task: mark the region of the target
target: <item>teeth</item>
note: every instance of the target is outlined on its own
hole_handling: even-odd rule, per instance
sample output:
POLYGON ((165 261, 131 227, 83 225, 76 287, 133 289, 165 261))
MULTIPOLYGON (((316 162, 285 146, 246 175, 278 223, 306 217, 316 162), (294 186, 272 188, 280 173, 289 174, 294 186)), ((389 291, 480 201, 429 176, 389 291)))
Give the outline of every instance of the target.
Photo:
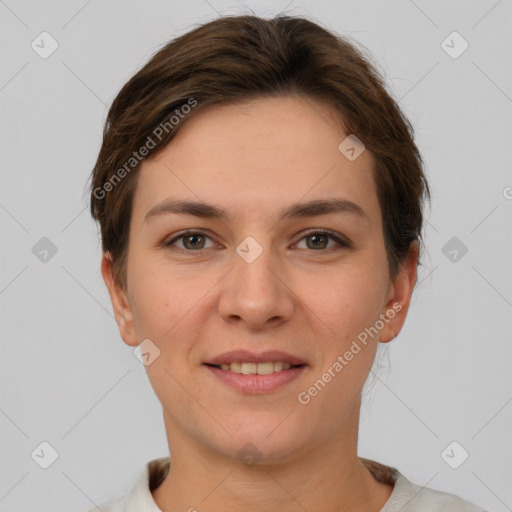
POLYGON ((233 362, 229 364, 227 363, 220 365, 222 370, 229 370, 238 373, 247 375, 251 374, 266 375, 271 374, 275 372, 279 372, 283 370, 287 370, 291 368, 291 364, 286 362, 277 361, 275 362, 251 363, 245 363, 233 362))

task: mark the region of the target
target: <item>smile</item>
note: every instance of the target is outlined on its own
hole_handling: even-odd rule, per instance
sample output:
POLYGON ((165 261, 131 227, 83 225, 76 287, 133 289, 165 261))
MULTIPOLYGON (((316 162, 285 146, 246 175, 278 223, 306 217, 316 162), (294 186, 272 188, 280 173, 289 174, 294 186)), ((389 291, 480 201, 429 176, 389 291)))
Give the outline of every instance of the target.
POLYGON ((270 362, 254 363, 238 362, 224 363, 220 365, 213 365, 220 369, 246 375, 268 375, 274 373, 280 372, 284 370, 288 370, 293 367, 301 366, 303 365, 291 365, 290 363, 281 361, 268 361, 270 362))
POLYGON ((219 365, 204 364, 203 366, 211 372, 221 383, 246 394, 261 394, 275 391, 298 378, 306 369, 309 365, 303 364, 294 366, 289 363, 285 363, 281 361, 274 362, 254 363, 240 363, 236 362, 219 365))

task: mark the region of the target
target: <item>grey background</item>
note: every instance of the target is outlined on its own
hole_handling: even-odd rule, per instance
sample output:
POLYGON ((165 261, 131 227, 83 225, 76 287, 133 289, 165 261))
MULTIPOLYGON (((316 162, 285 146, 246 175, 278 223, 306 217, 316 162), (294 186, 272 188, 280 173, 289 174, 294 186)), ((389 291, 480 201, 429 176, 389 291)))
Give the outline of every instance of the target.
POLYGON ((511 1, 298 1, 230 2, 222 0, 164 1, 5 1, 0 2, 1 29, 0 104, 1 155, 0 222, 2 232, 0 286, 1 355, 0 360, 0 510, 83 511, 129 489, 146 461, 168 454, 160 406, 149 385, 144 368, 120 338, 99 267, 101 253, 97 231, 87 211, 86 182, 96 158, 107 108, 123 84, 163 43, 220 14, 247 12, 270 16, 281 11, 308 16, 362 43, 373 53, 394 93, 414 125, 432 186, 433 200, 426 233, 427 253, 406 325, 399 337, 384 349, 362 411, 359 454, 397 467, 413 482, 456 494, 496 512, 512 510, 512 387, 510 382, 512 309, 511 249, 512 183, 510 146, 512 102, 511 1), (30 46, 42 31, 48 31, 60 46, 48 59, 42 59, 30 46), (30 456, 43 440, 51 444, 60 455, 45 471, 30 456), (470 454, 458 469, 450 468, 440 454, 454 440, 470 454), (455 60, 440 45, 455 30, 469 43, 469 48, 455 60), (455 236, 469 249, 456 263, 443 254, 443 246, 455 236), (31 250, 45 236, 58 248, 56 254, 43 263, 31 250))

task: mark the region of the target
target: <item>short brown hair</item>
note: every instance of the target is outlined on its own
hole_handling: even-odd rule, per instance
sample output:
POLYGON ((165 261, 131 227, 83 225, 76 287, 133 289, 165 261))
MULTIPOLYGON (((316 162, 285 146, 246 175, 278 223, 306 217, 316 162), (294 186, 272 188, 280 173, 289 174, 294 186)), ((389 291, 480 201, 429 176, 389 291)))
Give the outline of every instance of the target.
POLYGON ((133 195, 136 187, 140 161, 154 156, 170 142, 183 123, 197 111, 220 102, 237 102, 268 96, 299 96, 328 103, 338 112, 346 134, 355 134, 375 158, 374 174, 383 220, 383 230, 390 275, 396 276, 400 263, 408 255, 411 242, 422 240, 424 198, 430 199, 429 187, 424 174, 422 158, 413 139, 413 128, 387 90, 384 80, 363 50, 357 49, 354 43, 304 18, 284 15, 268 19, 250 15, 222 17, 197 27, 165 45, 125 84, 111 105, 104 128, 102 145, 91 176, 91 197, 90 210, 93 218, 100 223, 103 252, 109 252, 112 258, 116 282, 124 286, 126 282, 126 261, 133 195), (182 122, 177 113, 193 101, 196 107, 182 122), (134 155, 139 148, 149 147, 148 139, 152 140, 151 149, 136 161, 134 155), (167 130, 161 130, 160 138, 152 136, 158 126, 168 126, 167 130), (174 124, 168 121, 173 117, 179 121, 174 124))

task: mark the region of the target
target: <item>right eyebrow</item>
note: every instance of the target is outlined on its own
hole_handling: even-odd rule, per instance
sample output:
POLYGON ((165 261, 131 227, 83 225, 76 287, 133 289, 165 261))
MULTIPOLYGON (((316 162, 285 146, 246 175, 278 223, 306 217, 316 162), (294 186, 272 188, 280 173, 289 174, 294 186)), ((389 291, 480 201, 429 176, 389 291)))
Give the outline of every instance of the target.
POLYGON ((165 200, 152 208, 145 214, 144 223, 157 216, 168 214, 187 214, 202 218, 213 219, 226 220, 227 214, 222 208, 202 202, 186 200, 165 200))

